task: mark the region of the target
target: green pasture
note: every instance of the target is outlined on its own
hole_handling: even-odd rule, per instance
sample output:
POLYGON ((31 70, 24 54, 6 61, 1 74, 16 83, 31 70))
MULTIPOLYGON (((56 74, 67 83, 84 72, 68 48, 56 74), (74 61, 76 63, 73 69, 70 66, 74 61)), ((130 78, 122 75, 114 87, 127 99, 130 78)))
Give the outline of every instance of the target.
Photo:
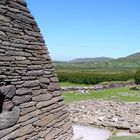
POLYGON ((63 87, 82 87, 93 86, 91 85, 83 84, 79 84, 66 82, 60 82, 60 86, 63 87))
POLYGON ((91 90, 93 91, 88 91, 88 93, 84 94, 83 94, 76 92, 64 92, 63 94, 65 103, 68 104, 70 103, 82 101, 94 99, 111 100, 119 101, 134 102, 140 102, 140 91, 134 91, 130 90, 130 87, 127 87, 123 88, 117 88, 107 89, 95 91, 91 90))
POLYGON ((140 140, 140 136, 122 136, 124 137, 120 136, 113 136, 108 140, 140 140))
POLYGON ((128 70, 134 70, 140 68, 140 60, 135 61, 137 60, 131 61, 130 59, 127 61, 118 60, 120 61, 113 61, 115 60, 108 62, 94 62, 96 61, 88 62, 71 62, 57 61, 53 62, 54 65, 56 70, 59 71, 78 71, 76 70, 85 71, 96 71, 101 70, 114 71, 118 70, 116 71, 122 70, 120 71, 124 70, 123 71, 130 69, 128 70))

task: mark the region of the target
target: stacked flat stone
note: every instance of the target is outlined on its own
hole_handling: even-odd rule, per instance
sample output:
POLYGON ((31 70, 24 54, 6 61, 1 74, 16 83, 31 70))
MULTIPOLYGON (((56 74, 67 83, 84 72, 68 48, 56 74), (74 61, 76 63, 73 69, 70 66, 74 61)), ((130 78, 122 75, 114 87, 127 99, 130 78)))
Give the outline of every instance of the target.
POLYGON ((72 127, 69 119, 69 115, 63 100, 60 89, 57 77, 46 47, 42 36, 36 22, 33 17, 30 13, 24 0, 0 0, 0 111, 0 139, 3 140, 63 140, 70 140, 72 133, 72 127))

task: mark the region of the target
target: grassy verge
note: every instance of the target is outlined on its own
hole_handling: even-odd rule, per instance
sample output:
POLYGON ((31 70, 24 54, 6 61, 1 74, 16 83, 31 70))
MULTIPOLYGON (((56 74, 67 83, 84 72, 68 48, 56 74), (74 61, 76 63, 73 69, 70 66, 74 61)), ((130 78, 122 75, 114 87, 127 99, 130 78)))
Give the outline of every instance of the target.
POLYGON ((75 92, 64 92, 63 94, 66 105, 67 104, 79 101, 82 101, 91 99, 95 99, 112 100, 122 101, 133 102, 140 102, 140 91, 132 91, 131 92, 130 87, 126 87, 124 88, 119 88, 107 89, 95 91, 89 91, 89 93, 87 94, 82 94, 75 92))
POLYGON ((60 86, 63 87, 84 87, 91 86, 93 85, 80 84, 71 83, 67 82, 60 82, 60 86))
POLYGON ((117 136, 119 137, 115 136, 113 136, 108 140, 140 140, 140 137, 136 136, 127 136, 129 137, 125 136, 121 137, 117 136))
MULTIPOLYGON (((93 84, 87 84, 89 85, 85 84, 81 84, 66 82, 60 82, 60 86, 63 87, 86 87, 93 86, 93 84)), ((123 84, 121 83, 128 84, 135 82, 134 81, 132 78, 131 80, 125 81, 116 81, 104 82, 100 82, 99 85, 103 85, 112 84, 123 84)))

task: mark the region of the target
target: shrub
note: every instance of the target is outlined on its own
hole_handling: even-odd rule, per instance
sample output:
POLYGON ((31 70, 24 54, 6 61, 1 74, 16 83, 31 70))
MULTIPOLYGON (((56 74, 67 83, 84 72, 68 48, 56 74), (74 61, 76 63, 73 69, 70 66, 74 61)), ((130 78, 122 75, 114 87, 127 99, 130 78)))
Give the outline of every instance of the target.
POLYGON ((134 74, 132 73, 125 73, 127 72, 112 74, 101 73, 87 72, 59 72, 57 73, 58 75, 59 81, 62 82, 67 82, 81 84, 97 84, 101 82, 117 81, 126 81, 132 79, 134 79, 134 74))
POLYGON ((140 70, 137 70, 135 75, 134 78, 136 83, 139 84, 140 84, 140 70))

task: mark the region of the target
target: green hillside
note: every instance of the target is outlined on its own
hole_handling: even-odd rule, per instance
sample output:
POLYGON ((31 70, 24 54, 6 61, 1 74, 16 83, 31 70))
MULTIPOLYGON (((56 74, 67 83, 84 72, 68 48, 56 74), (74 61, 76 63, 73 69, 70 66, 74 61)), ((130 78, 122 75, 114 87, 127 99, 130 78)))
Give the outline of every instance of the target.
POLYGON ((120 62, 135 62, 133 63, 138 62, 140 62, 140 53, 137 53, 124 57, 116 59, 113 61, 120 62))
POLYGON ((93 58, 79 58, 69 61, 74 63, 75 61, 75 63, 78 62, 108 62, 114 59, 115 58, 105 57, 97 57, 93 58))
POLYGON ((58 70, 70 70, 75 71, 73 70, 80 71, 78 70, 84 71, 82 70, 89 71, 95 71, 99 69, 102 70, 106 69, 111 70, 118 70, 132 69, 136 69, 140 68, 140 53, 134 53, 136 54, 129 55, 129 56, 116 59, 111 58, 107 57, 90 58, 80 58, 70 61, 67 62, 63 61, 56 61, 55 60, 54 65, 57 71, 58 70))
POLYGON ((112 66, 116 67, 129 68, 140 68, 140 53, 136 53, 128 56, 113 60, 114 61, 111 61, 112 66))

